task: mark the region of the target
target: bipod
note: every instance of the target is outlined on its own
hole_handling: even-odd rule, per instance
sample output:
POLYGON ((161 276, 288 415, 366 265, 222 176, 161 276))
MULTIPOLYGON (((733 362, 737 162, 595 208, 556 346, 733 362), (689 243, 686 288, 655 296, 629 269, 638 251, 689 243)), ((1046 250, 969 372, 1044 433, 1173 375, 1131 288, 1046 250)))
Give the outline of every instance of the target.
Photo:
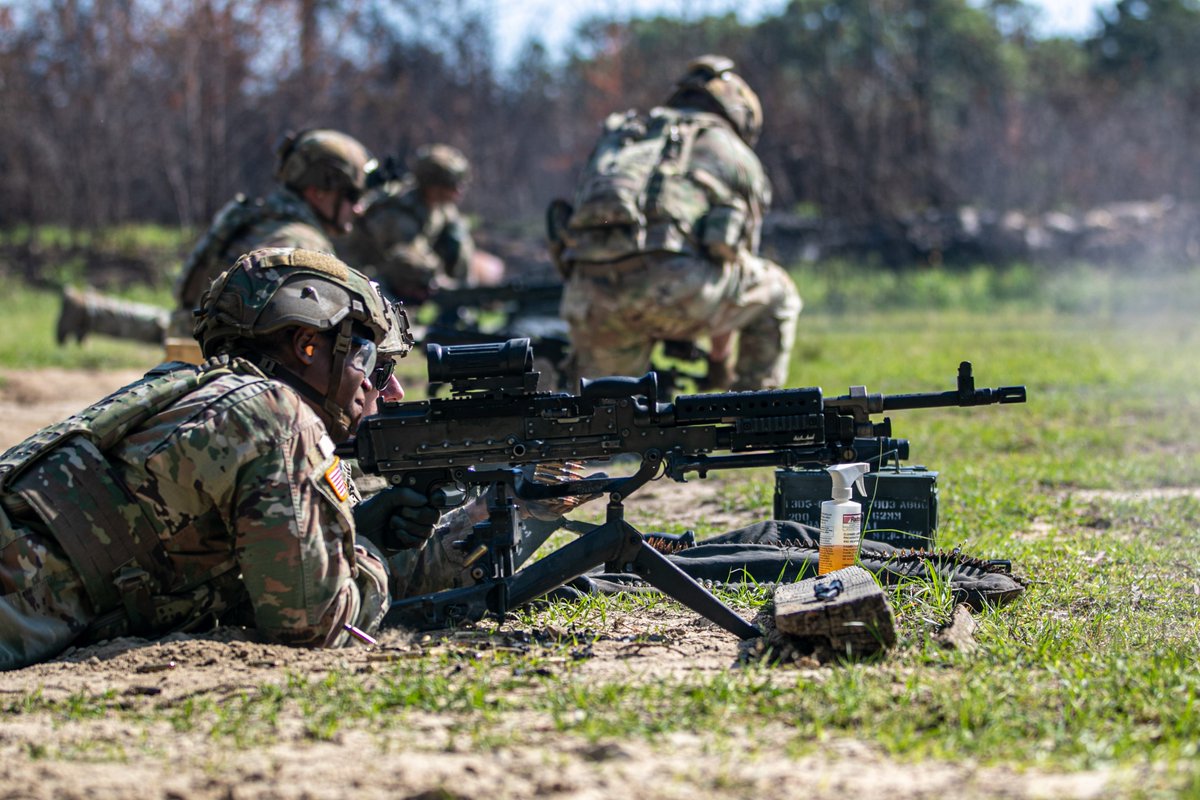
MULTIPOLYGON (((397 625, 417 630, 433 630, 504 614, 542 596, 603 563, 607 571, 637 574, 654 587, 743 640, 759 637, 762 633, 647 543, 641 532, 624 520, 623 497, 649 479, 661 463, 656 454, 644 459, 642 467, 635 476, 601 481, 611 492, 606 511, 606 521, 573 541, 523 569, 510 573, 512 561, 494 552, 471 571, 478 584, 394 601, 384 619, 384 626, 397 625), (491 562, 492 574, 487 576, 484 564, 491 562)), ((492 542, 501 543, 502 553, 510 541, 506 531, 513 517, 511 499, 498 482, 489 502, 489 528, 492 542)), ((590 485, 593 480, 555 488, 554 494, 575 493, 581 485, 590 485)))

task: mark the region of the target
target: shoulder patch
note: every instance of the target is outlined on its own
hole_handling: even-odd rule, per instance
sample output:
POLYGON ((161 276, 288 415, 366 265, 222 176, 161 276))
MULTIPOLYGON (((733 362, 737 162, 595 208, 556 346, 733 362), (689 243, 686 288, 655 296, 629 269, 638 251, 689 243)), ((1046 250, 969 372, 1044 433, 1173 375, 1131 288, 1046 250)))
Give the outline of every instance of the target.
POLYGON ((349 496, 349 489, 340 458, 335 457, 332 463, 325 471, 324 478, 331 488, 339 501, 345 502, 349 496))

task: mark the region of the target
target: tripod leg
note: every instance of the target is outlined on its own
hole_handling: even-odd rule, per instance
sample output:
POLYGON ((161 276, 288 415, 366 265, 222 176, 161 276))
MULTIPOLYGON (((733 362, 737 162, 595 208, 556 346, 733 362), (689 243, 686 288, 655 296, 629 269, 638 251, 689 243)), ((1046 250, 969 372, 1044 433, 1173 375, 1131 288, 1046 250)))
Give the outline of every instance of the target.
POLYGON ((549 592, 603 563, 622 548, 622 538, 628 535, 617 524, 605 523, 596 527, 581 537, 520 570, 508 579, 510 607, 517 607, 549 592))
POLYGON ((420 629, 439 627, 455 622, 476 621, 488 613, 500 614, 529 602, 604 563, 628 565, 639 575, 669 596, 742 639, 757 638, 761 633, 661 554, 646 544, 640 532, 624 521, 618 511, 608 520, 578 539, 508 577, 486 581, 474 586, 394 602, 384 624, 399 624, 420 629))

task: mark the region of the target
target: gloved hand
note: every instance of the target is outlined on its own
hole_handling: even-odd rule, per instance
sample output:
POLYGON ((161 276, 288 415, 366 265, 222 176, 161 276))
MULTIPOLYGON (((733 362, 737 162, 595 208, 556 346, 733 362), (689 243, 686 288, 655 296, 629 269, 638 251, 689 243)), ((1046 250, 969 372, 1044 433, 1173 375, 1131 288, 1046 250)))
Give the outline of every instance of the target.
POLYGON ((402 550, 422 548, 432 536, 440 514, 439 510, 432 505, 429 498, 408 487, 391 487, 356 505, 353 510, 357 535, 368 539, 389 555, 402 550))
MULTIPOLYGON (((555 521, 573 509, 600 496, 599 492, 587 495, 522 501, 525 513, 533 518, 544 521, 555 521)), ((551 484, 582 480, 586 477, 582 471, 582 465, 575 462, 541 462, 536 465, 533 476, 534 481, 551 484)))

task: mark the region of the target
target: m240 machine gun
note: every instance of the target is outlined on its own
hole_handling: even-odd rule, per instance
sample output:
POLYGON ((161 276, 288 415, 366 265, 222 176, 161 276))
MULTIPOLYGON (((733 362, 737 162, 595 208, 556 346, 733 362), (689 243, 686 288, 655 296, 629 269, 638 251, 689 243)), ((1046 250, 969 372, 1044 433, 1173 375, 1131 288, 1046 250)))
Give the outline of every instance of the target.
POLYGON ((677 481, 727 468, 817 466, 865 460, 877 468, 908 456, 908 441, 891 437, 890 420, 873 421, 871 416, 893 410, 1025 402, 1024 386, 976 389, 969 362, 961 363, 955 391, 886 396, 855 387, 845 396, 827 399, 817 387, 676 396, 673 402, 660 402, 656 374, 583 380, 578 394, 540 392, 529 340, 515 339, 499 344, 426 347, 430 382, 451 384, 451 397, 389 404, 360 424, 357 437, 339 448, 341 456, 356 458, 364 471, 385 476, 391 484, 411 487, 449 508, 462 502, 471 487, 490 487, 489 516, 463 544, 474 585, 394 601, 384 623, 428 630, 505 613, 552 590, 603 563, 608 571, 633 573, 742 639, 760 635, 751 625, 646 543, 641 533, 624 519, 624 500, 647 482, 664 475, 677 481), (517 501, 607 493, 606 522, 520 571, 515 569, 518 527, 517 501), (633 474, 616 478, 601 474, 561 483, 545 484, 525 479, 521 466, 545 462, 608 460, 623 454, 635 454, 640 461, 633 474))

